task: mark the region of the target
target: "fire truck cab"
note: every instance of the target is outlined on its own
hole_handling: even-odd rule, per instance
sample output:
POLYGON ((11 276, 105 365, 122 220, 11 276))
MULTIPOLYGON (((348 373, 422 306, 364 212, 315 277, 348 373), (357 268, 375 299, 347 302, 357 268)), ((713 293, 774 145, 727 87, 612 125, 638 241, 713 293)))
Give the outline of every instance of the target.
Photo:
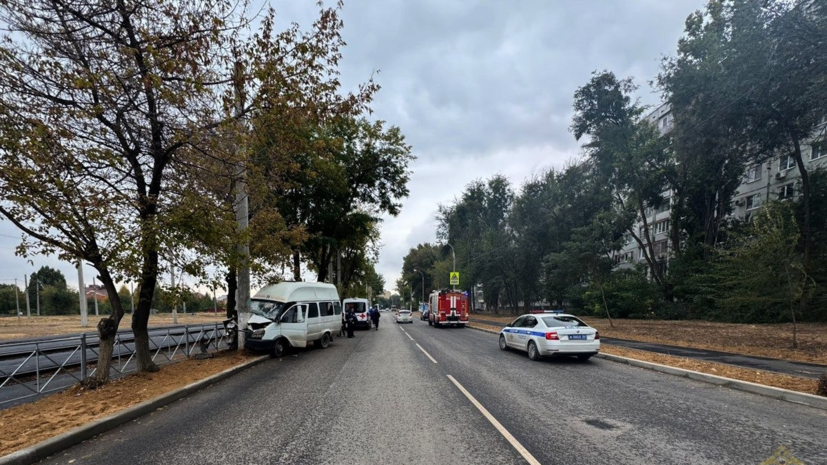
POLYGON ((445 289, 443 290, 436 290, 431 293, 429 297, 429 304, 430 310, 428 318, 430 326, 438 327, 444 325, 456 325, 463 328, 468 322, 469 318, 469 310, 468 297, 463 293, 459 291, 445 289))

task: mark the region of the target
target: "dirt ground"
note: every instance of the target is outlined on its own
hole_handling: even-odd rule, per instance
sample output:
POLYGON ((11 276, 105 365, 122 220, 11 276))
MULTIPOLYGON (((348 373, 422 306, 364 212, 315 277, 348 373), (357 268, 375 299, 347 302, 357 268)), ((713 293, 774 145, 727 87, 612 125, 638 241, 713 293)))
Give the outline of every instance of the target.
MULTIPOLYGON (((798 349, 792 349, 792 324, 772 324, 760 325, 719 323, 703 321, 629 320, 614 320, 614 328, 610 327, 608 320, 596 318, 582 318, 590 325, 596 328, 602 336, 613 338, 666 344, 690 348, 700 348, 742 354, 822 364, 827 365, 827 324, 807 323, 798 325, 798 349)), ((506 316, 473 314, 470 321, 475 318, 506 323, 513 321, 515 316, 506 316)))
MULTIPOLYGON (((0 318, 0 341, 5 341, 32 337, 79 333, 96 333, 97 322, 102 318, 106 319, 107 315, 96 316, 92 314, 88 318, 88 326, 84 327, 80 325, 80 316, 46 316, 26 318, 6 317, 0 318)), ((178 313, 178 324, 186 324, 190 325, 220 323, 226 318, 223 313, 214 314, 210 313, 178 313)), ((158 314, 149 316, 149 327, 166 326, 173 324, 172 314, 158 314)), ((131 315, 126 313, 120 324, 120 330, 129 330, 131 326, 131 315)))
POLYGON ((77 386, 34 402, 0 411, 0 431, 7 431, 13 426, 15 430, 27 432, 20 435, 0 435, 0 456, 5 455, 63 433, 90 422, 110 415, 145 401, 152 399, 250 360, 258 355, 235 352, 220 352, 216 357, 202 360, 191 359, 178 363, 162 366, 160 372, 149 374, 135 374, 113 381, 98 390, 83 390, 77 386))

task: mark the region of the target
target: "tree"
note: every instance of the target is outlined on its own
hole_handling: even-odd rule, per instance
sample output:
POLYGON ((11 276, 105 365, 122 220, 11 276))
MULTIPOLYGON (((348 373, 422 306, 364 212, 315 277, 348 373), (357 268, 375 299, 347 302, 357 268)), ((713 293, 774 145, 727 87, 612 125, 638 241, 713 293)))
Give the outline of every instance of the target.
POLYGON ((809 277, 803 263, 803 255, 797 250, 800 232, 796 223, 792 206, 786 202, 771 202, 756 216, 755 220, 745 234, 733 236, 730 246, 721 250, 716 266, 717 302, 727 312, 732 320, 759 321, 790 320, 793 324, 792 347, 797 348, 797 323, 800 311, 799 304, 809 290, 809 277))
POLYGON ((547 258, 547 265, 550 274, 561 273, 566 275, 561 279, 587 282, 598 289, 603 308, 612 328, 613 326, 612 318, 606 296, 606 287, 611 278, 614 266, 613 255, 623 246, 624 230, 609 211, 597 215, 588 227, 578 228, 573 231, 571 240, 565 243, 560 253, 550 254, 547 258))
MULTIPOLYGON (((59 252, 60 259, 88 261, 96 269, 114 307, 111 315, 97 323, 102 347, 95 382, 103 382, 109 375, 108 363, 123 310, 114 282, 119 278, 139 278, 138 303, 132 319, 138 371, 157 371, 149 350, 147 326, 163 253, 173 257, 190 236, 180 229, 195 225, 188 214, 194 204, 210 211, 216 205, 212 199, 184 189, 192 184, 175 182, 198 170, 197 158, 224 155, 221 138, 260 102, 274 95, 273 89, 303 88, 304 95, 312 95, 334 83, 341 24, 335 9, 321 9, 313 34, 302 34, 296 25, 280 34, 273 31, 274 11, 265 13, 256 32, 251 33, 245 5, 221 0, 166 2, 155 0, 133 4, 123 0, 110 4, 82 4, 69 6, 57 0, 9 1, 0 4, 0 17, 10 31, 0 50, 0 87, 0 160, 5 168, 0 175, 0 212, 36 242, 23 244, 27 251, 46 253, 59 252), (233 83, 256 96, 245 106, 234 112, 233 83), (334 43, 334 54, 319 54, 319 44, 334 43)), ((237 166, 238 152, 222 165, 237 166)), ((293 99, 294 106, 301 107, 303 102, 293 99)))
POLYGON ((406 145, 400 130, 396 127, 385 128, 383 121, 370 122, 364 118, 341 116, 321 124, 307 135, 314 142, 306 152, 295 157, 295 162, 300 165, 294 182, 274 187, 279 210, 289 225, 303 228, 307 236, 299 247, 295 247, 293 269, 296 280, 301 253, 315 272, 320 282, 328 279, 329 264, 350 244, 361 242, 372 235, 373 227, 382 213, 397 215, 401 207, 400 200, 408 195, 409 164, 413 159, 410 146, 406 145))
POLYGON ((59 270, 46 266, 42 266, 39 270, 31 274, 29 284, 27 290, 31 302, 36 302, 37 298, 37 289, 38 283, 41 287, 41 289, 46 286, 53 286, 60 289, 66 289, 66 281, 64 275, 59 270))
POLYGON ((577 140, 589 135, 589 141, 583 146, 594 167, 594 174, 600 177, 609 188, 614 201, 613 221, 618 221, 629 236, 633 238, 641 249, 649 267, 650 275, 668 297, 671 291, 665 277, 665 271, 654 247, 649 218, 664 200, 663 195, 666 185, 663 167, 669 163, 667 145, 653 126, 640 117, 644 109, 631 100, 631 94, 636 88, 630 79, 618 80, 613 73, 606 71, 594 74, 590 82, 576 91, 574 102, 575 113, 571 128, 577 140), (637 223, 643 225, 638 230, 637 223))

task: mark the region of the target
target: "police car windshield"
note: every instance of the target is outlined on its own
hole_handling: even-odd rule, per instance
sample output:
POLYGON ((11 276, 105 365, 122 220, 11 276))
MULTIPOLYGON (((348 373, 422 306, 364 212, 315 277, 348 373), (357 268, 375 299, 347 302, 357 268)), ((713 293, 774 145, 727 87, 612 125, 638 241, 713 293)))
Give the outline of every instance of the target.
POLYGON ((284 304, 280 302, 253 299, 251 302, 251 313, 273 320, 276 320, 284 308, 284 304))
POLYGON ((585 327, 589 325, 576 318, 568 316, 547 316, 545 317, 541 317, 546 326, 550 327, 571 326, 585 327))

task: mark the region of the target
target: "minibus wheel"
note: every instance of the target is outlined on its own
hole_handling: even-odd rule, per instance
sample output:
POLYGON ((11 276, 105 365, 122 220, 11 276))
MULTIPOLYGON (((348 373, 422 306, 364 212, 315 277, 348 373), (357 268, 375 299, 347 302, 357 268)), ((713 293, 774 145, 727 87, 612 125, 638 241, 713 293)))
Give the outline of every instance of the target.
POLYGON ((326 349, 330 346, 331 340, 331 338, 329 333, 324 333, 321 339, 320 346, 322 349, 326 349))
POLYGON ((284 339, 277 339, 274 343, 270 354, 272 358, 279 358, 283 356, 287 348, 284 339))

